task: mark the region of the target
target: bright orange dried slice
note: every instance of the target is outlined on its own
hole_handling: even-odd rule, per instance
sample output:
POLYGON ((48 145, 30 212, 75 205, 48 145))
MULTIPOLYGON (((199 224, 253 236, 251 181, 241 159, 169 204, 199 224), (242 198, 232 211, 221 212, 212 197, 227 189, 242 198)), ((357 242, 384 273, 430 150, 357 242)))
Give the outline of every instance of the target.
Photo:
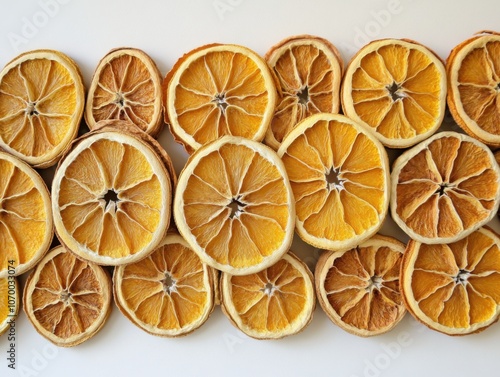
POLYGON ((266 134, 265 140, 266 144, 277 150, 286 134, 300 121, 306 117, 316 113, 338 113, 340 105, 340 85, 342 77, 343 63, 341 56, 335 46, 325 39, 309 35, 298 35, 286 39, 274 46, 267 52, 265 59, 277 77, 282 94, 270 126, 266 134))
POLYGON ((332 114, 320 113, 306 118, 293 129, 284 140, 278 152, 286 168, 296 202, 296 230, 300 237, 306 242, 316 247, 330 250, 351 249, 377 232, 381 226, 386 216, 389 202, 389 169, 387 153, 379 141, 363 128, 345 116, 332 114))
POLYGON ((411 240, 408 245, 403 258, 400 281, 402 293, 407 308, 414 317, 431 329, 450 335, 465 335, 482 331, 498 320, 500 312, 500 239, 498 235, 486 226, 475 231, 462 240, 448 244, 430 245, 411 240))
POLYGON ((275 264, 260 272, 243 276, 234 276, 223 272, 221 278, 221 304, 224 312, 235 326, 247 335, 257 339, 278 339, 299 333, 311 322, 316 302, 313 280, 312 274, 306 264, 289 251, 275 264))
POLYGON ((111 279, 102 267, 90 262, 84 262, 63 247, 59 246, 51 250, 37 266, 27 279, 23 296, 23 307, 28 318, 38 332, 47 339, 58 346, 69 347, 77 345, 89 339, 97 333, 105 323, 111 311, 112 289, 111 279))
POLYGON ((150 334, 169 337, 175 337, 188 334, 203 325, 214 309, 215 289, 214 280, 216 276, 215 270, 203 263, 197 255, 179 234, 168 234, 157 249, 150 255, 141 261, 115 268, 113 279, 115 301, 123 314, 137 326, 150 334))
POLYGON ((0 73, 0 147, 10 153, 36 167, 44 168, 55 164, 77 134, 83 112, 85 99, 84 88, 80 71, 75 62, 61 52, 50 50, 36 50, 21 54, 6 65, 0 73))
POLYGON ((0 335, 4 334, 9 329, 11 322, 15 320, 17 316, 19 308, 19 303, 20 299, 17 279, 13 276, 9 276, 8 278, 0 278, 0 335))
POLYGON ((143 51, 132 48, 118 48, 109 52, 99 63, 94 74, 88 93, 85 111, 85 120, 90 129, 94 129, 98 121, 113 119, 127 120, 146 132, 154 136, 160 131, 163 122, 162 111, 162 80, 161 75, 154 61, 143 51))
POLYGON ((441 132, 402 154, 394 163, 391 180, 391 206, 392 218, 412 239, 429 244, 454 242, 466 236, 491 220, 498 210, 500 194, 500 169, 492 153, 486 145, 466 135, 453 132, 441 132))
POLYGON ((199 149, 191 156, 179 177, 174 203, 174 218, 179 231, 204 262, 217 269, 236 275, 249 274, 263 270, 278 261, 288 250, 293 239, 295 211, 293 196, 284 166, 274 151, 261 143, 234 136, 225 136, 199 149))
POLYGON ((430 50, 418 43, 408 40, 384 39, 371 42, 365 46, 353 57, 346 70, 342 88, 342 106, 344 114, 362 125, 379 139, 385 146, 393 148, 405 148, 413 145, 432 135, 440 126, 445 115, 447 86, 445 67, 441 60, 430 50))
POLYGON ((365 337, 378 335, 392 330, 401 320, 406 312, 401 296, 399 284, 399 272, 405 245, 394 238, 383 236, 377 234, 357 247, 346 251, 331 251, 323 253, 320 257, 316 266, 315 280, 319 303, 332 322, 348 332, 356 335, 365 337))
POLYGON ((37 172, 26 163, 7 153, 0 152, 0 278, 6 278, 9 273, 8 269, 14 267, 15 269, 14 275, 19 275, 31 269, 43 256, 49 248, 53 237, 53 221, 50 194, 43 180, 37 172))
POLYGON ((188 152, 192 152, 201 146, 224 135, 240 136, 259 141, 263 139, 273 116, 277 98, 277 93, 274 78, 265 61, 253 51, 243 46, 223 44, 211 44, 193 50, 179 59, 164 80, 164 92, 165 120, 177 141, 184 145, 188 152))

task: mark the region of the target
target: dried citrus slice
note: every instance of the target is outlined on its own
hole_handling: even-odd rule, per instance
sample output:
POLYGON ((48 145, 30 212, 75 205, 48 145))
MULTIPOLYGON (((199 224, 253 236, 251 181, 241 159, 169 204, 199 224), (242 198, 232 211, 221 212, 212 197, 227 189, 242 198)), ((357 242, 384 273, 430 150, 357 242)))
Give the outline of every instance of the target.
POLYGON ((401 296, 399 284, 399 272, 405 245, 399 241, 391 237, 382 236, 377 234, 357 247, 346 251, 331 251, 323 253, 320 257, 316 266, 315 280, 319 303, 332 322, 350 333, 364 337, 377 335, 390 331, 400 322, 406 312, 401 296))
POLYGON ((254 52, 243 46, 223 44, 213 44, 198 48, 184 55, 174 66, 164 80, 165 94, 165 120, 170 126, 173 136, 191 152, 199 147, 224 135, 240 136, 255 140, 261 141, 264 137, 273 115, 277 99, 277 94, 274 79, 265 61, 254 52))
POLYGON ((93 263, 80 260, 73 254, 60 246, 50 250, 27 279, 23 296, 23 307, 28 318, 38 332, 47 339, 58 346, 69 347, 77 345, 87 340, 96 334, 104 325, 111 310, 112 286, 110 278, 103 268, 93 263))
POLYGON ((340 105, 340 86, 343 68, 343 62, 337 49, 329 41, 315 36, 305 35, 289 37, 271 48, 264 57, 278 79, 282 97, 277 106, 270 126, 266 134, 265 143, 275 149, 278 149, 283 139, 290 130, 294 128, 296 124, 304 118, 315 113, 323 112, 330 113, 338 113, 340 105))
POLYGON ((288 252, 275 264, 260 272, 242 276, 234 276, 223 272, 221 278, 221 304, 224 312, 235 326, 247 335, 257 339, 277 339, 296 334, 301 331, 311 322, 316 302, 312 273, 304 263, 292 253, 288 252))
POLYGON ((415 146, 401 155, 394 163, 391 180, 391 206, 392 218, 412 239, 429 244, 452 242, 464 237, 491 220, 498 210, 500 190, 500 169, 491 151, 482 143, 466 135, 453 132, 442 132, 415 146))
POLYGON ((462 240, 448 244, 430 245, 411 240, 408 245, 403 258, 400 281, 402 296, 408 309, 414 317, 430 328, 449 335, 464 335, 480 331, 497 321, 500 311, 500 237, 486 226, 475 231, 462 240))
POLYGON ((124 315, 136 325, 150 334, 169 337, 174 337, 188 334, 202 325, 208 318, 214 307, 214 283, 215 271, 210 267, 202 263, 200 259, 179 234, 168 234, 157 249, 148 257, 137 262, 116 268, 113 279, 115 298, 117 305, 124 315))
POLYGON ((9 329, 11 322, 15 320, 17 316, 19 308, 19 303, 20 299, 17 279, 12 275, 7 278, 0 278, 0 336, 4 333, 9 329))
POLYGON ((347 68, 344 78, 341 95, 344 114, 362 125, 371 132, 386 146, 394 148, 405 148, 424 140, 435 132, 441 124, 444 117, 446 104, 446 72, 442 61, 430 50, 418 43, 406 40, 384 39, 371 42, 362 48, 352 59, 347 68))
POLYGON ((60 52, 49 50, 36 50, 21 54, 6 65, 0 73, 0 147, 36 167, 44 168, 55 164, 69 144, 76 136, 83 112, 85 99, 83 82, 79 69, 74 61, 60 52))
POLYGON ((111 121, 111 125, 106 125, 79 138, 61 161, 55 174, 52 185, 52 207, 56 232, 61 242, 80 257, 99 264, 108 265, 117 265, 131 263, 145 257, 154 250, 164 237, 169 226, 172 195, 172 186, 166 153, 159 155, 160 146, 154 144, 152 138, 135 127, 136 133, 127 132, 121 128, 120 121, 111 121))
POLYGON ((95 128, 96 123, 102 120, 113 119, 127 120, 151 135, 155 135, 160 131, 162 123, 162 79, 159 71, 153 60, 143 51, 132 48, 120 48, 110 51, 99 63, 95 72, 88 92, 85 113, 85 119, 90 129, 95 128))
POLYGON ((344 116, 324 113, 319 113, 306 118, 293 129, 284 140, 278 151, 288 174, 296 202, 296 230, 302 239, 315 247, 332 250, 347 249, 354 247, 377 232, 386 216, 389 202, 389 169, 387 153, 379 142, 361 126, 344 116))
POLYGON ((14 275, 20 275, 33 267, 43 256, 49 248, 53 237, 53 221, 49 191, 40 175, 26 163, 7 153, 0 152, 0 278, 5 278, 9 273, 8 269, 14 267, 15 271, 14 275))
POLYGON ((248 274, 260 271, 273 264, 288 250, 293 238, 295 211, 292 192, 283 164, 274 151, 261 143, 234 136, 225 136, 200 149, 191 156, 179 177, 174 203, 174 215, 176 224, 180 232, 203 261, 215 268, 235 275, 248 274))

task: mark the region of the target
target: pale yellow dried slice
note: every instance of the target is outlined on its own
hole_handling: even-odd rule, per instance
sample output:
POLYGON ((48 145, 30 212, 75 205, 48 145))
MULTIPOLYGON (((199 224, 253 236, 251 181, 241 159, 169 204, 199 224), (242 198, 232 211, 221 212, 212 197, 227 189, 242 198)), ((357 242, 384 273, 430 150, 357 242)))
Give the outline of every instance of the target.
MULTIPOLYGON (((11 274, 8 278, 0 278, 0 335, 4 334, 5 332, 9 331, 12 322, 16 319, 20 305, 20 298, 17 279, 11 274)), ((13 329, 15 336, 15 326, 13 329)))

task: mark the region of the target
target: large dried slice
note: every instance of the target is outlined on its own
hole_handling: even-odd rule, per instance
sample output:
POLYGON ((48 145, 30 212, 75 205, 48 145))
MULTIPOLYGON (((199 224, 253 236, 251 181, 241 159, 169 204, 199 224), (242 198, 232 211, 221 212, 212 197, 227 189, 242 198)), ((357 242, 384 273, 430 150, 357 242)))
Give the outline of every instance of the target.
POLYGON ((9 273, 8 268, 15 268, 14 275, 20 275, 34 266, 43 256, 49 248, 53 237, 53 221, 49 191, 40 175, 26 163, 7 153, 0 152, 0 278, 5 278, 9 273))
POLYGON ((23 308, 28 318, 38 332, 47 339, 58 346, 69 347, 77 345, 87 340, 96 334, 104 325, 111 310, 112 288, 111 280, 107 273, 99 266, 90 262, 84 262, 63 247, 59 246, 51 250, 37 266, 27 279, 23 296, 23 308))
POLYGON ((162 121, 162 79, 159 71, 153 60, 143 51, 132 48, 120 48, 110 51, 99 63, 95 72, 88 92, 85 113, 85 119, 90 129, 94 129, 97 122, 102 120, 115 119, 127 120, 153 136, 157 135, 161 129, 162 121))
POLYGON ((462 240, 448 244, 430 245, 411 240, 408 245, 403 258, 400 281, 403 298, 407 308, 415 318, 434 330, 450 335, 465 335, 481 331, 497 321, 500 313, 500 237, 489 228, 484 227, 475 231, 462 240))
POLYGON ((136 325, 150 334, 169 337, 174 337, 188 334, 198 328, 206 321, 213 310, 215 302, 215 288, 214 281, 216 274, 215 270, 203 263, 197 255, 179 234, 168 234, 157 249, 149 256, 138 262, 115 268, 113 280, 115 300, 121 312, 136 325))
POLYGON ((386 146, 394 148, 407 148, 431 136, 440 126, 444 117, 446 104, 446 71, 443 63, 433 52, 420 44, 409 40, 384 39, 371 42, 362 48, 352 59, 345 73, 341 95, 344 114, 361 124, 372 133, 386 146))
POLYGON ((388 158, 383 146, 366 130, 345 116, 321 113, 313 115, 303 120, 284 140, 278 152, 286 168, 296 202, 296 229, 301 238, 315 247, 332 250, 349 249, 357 245, 377 232, 386 216, 389 202, 389 171, 388 158))
POLYGON ((400 293, 399 280, 399 272, 405 245, 399 241, 391 237, 382 236, 377 234, 357 247, 346 251, 334 251, 324 252, 320 257, 316 266, 315 275, 315 280, 319 303, 332 322, 350 333, 363 337, 378 335, 392 330, 400 321, 406 312, 400 293))
POLYGON ((36 167, 44 168, 55 164, 77 134, 83 112, 85 99, 83 82, 79 69, 75 62, 61 52, 50 50, 36 50, 23 53, 7 64, 0 73, 0 147, 36 167))
POLYGON ((16 319, 20 305, 19 303, 20 299, 18 287, 18 282, 16 278, 11 274, 8 278, 0 278, 0 335, 6 332, 9 328, 12 322, 16 319))
POLYGON ((492 153, 486 145, 466 135, 453 132, 442 132, 417 145, 400 156, 394 163, 391 180, 391 206, 392 218, 410 237, 418 241, 429 244, 454 242, 466 236, 491 220, 498 210, 500 194, 500 169, 492 153))
POLYGON ((241 136, 250 139, 261 141, 264 137, 273 115, 277 99, 277 92, 273 76, 266 63, 258 54, 243 46, 223 44, 211 44, 193 50, 179 59, 164 80, 164 90, 165 122, 169 125, 173 135, 190 152, 211 141, 225 135, 241 136))
POLYGON ((265 143, 275 149, 278 149, 283 139, 290 130, 294 128, 297 123, 306 117, 319 112, 332 113, 338 113, 340 105, 340 86, 343 68, 343 62, 337 49, 328 40, 310 35, 298 35, 286 39, 274 46, 267 52, 265 59, 277 77, 282 94, 281 98, 277 106, 270 126, 266 134, 265 143))
POLYGON ((244 276, 234 276, 223 272, 221 278, 221 304, 224 312, 235 326, 247 335, 257 339, 277 339, 296 334, 301 331, 311 322, 316 302, 312 273, 304 263, 292 253, 288 252, 275 264, 260 272, 244 276))
POLYGON ((260 271, 275 263, 288 250, 293 238, 294 228, 295 209, 292 192, 284 166, 274 151, 261 143, 234 136, 225 136, 199 149, 191 156, 179 177, 174 203, 174 215, 176 224, 180 232, 203 261, 215 268, 236 275, 247 274, 260 271))

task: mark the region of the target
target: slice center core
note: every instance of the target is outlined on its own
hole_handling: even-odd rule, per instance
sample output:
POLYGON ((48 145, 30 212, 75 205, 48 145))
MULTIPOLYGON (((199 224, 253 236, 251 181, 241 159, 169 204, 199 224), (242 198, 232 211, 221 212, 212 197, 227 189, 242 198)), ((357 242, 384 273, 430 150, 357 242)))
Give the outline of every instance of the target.
POLYGON ((106 203, 106 206, 107 208, 111 201, 112 202, 116 204, 118 201, 119 203, 118 193, 117 193, 112 189, 111 189, 107 191, 103 198, 104 199, 106 203))
POLYGON ((217 93, 212 101, 213 102, 214 102, 221 111, 224 114, 228 105, 226 98, 224 93, 217 93))
POLYGON ((263 293, 269 296, 272 296, 275 290, 277 290, 277 287, 271 283, 269 281, 261 290, 263 293))
POLYGON ((177 292, 176 284, 176 280, 167 272, 165 272, 165 276, 161 281, 161 282, 163 286, 163 290, 165 293, 170 295, 173 292, 177 292))
POLYGON ((465 285, 470 275, 470 271, 464 270, 465 269, 460 269, 458 273, 454 278, 455 283, 465 285))
POLYGON ((67 290, 63 290, 60 294, 60 300, 64 302, 65 304, 69 304, 70 300, 71 300, 72 294, 67 290))
POLYGON ((116 95, 115 104, 119 105, 120 107, 124 107, 125 105, 125 99, 122 93, 117 93, 116 95))
POLYGON ((230 218, 237 217, 243 212, 244 212, 244 208, 246 204, 241 202, 239 197, 235 198, 233 198, 231 202, 230 202, 227 207, 231 209, 230 218))
POLYGON ((298 99, 300 104, 305 105, 309 102, 310 98, 309 99, 308 87, 306 86, 300 90, 297 94, 298 99))
POLYGON ((382 285, 382 278, 379 276, 375 275, 370 278, 368 286, 366 287, 366 291, 372 291, 375 289, 380 289, 382 285))
POLYGON ((395 82, 394 82, 390 85, 386 86, 386 88, 391 96, 392 100, 395 102, 405 97, 405 95, 400 91, 401 87, 401 85, 400 85, 395 82))
POLYGON ((30 116, 34 116, 39 115, 39 112, 38 112, 36 107, 37 103, 35 102, 28 102, 27 105, 25 112, 30 116))
POLYGON ((442 195, 447 195, 448 188, 453 187, 453 186, 445 182, 444 182, 439 185, 440 186, 436 191, 435 193, 439 195, 439 197, 444 196, 442 195))
POLYGON ((327 184, 327 189, 331 190, 335 189, 340 190, 344 189, 344 184, 345 180, 340 178, 340 171, 332 167, 329 172, 325 173, 325 177, 327 184))

